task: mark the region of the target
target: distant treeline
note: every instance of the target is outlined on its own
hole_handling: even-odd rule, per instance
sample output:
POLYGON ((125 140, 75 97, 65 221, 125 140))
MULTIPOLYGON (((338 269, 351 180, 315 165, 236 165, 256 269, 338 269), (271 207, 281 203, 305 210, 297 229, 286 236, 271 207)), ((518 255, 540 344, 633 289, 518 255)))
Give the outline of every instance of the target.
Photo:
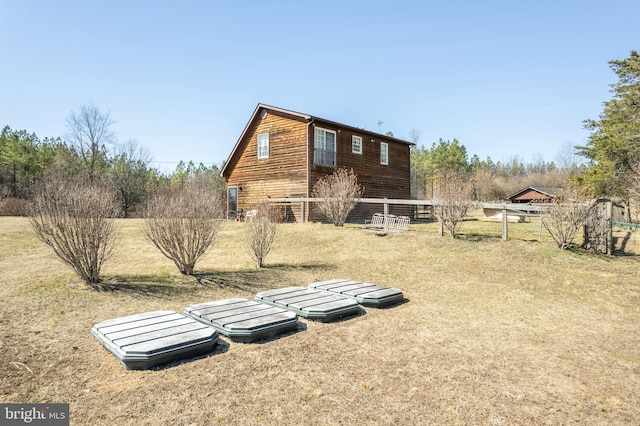
POLYGON ((210 181, 219 191, 224 191, 224 181, 219 175, 219 169, 215 165, 210 167, 200 164, 180 162, 172 173, 167 175, 150 166, 151 156, 146 149, 131 141, 121 144, 110 142, 108 149, 106 144, 100 144, 86 150, 59 138, 46 137, 42 140, 34 133, 23 130, 15 131, 6 125, 0 134, 0 212, 5 215, 25 215, 29 204, 29 200, 39 182, 47 176, 69 176, 85 175, 93 179, 98 179, 110 185, 117 194, 122 206, 122 216, 127 217, 140 215, 139 209, 150 193, 156 190, 183 184, 194 179, 202 179, 210 181))
MULTIPOLYGON (((193 179, 207 179, 220 190, 224 192, 224 180, 219 175, 219 168, 215 165, 208 167, 202 164, 180 162, 172 173, 164 174, 150 166, 152 156, 144 148, 132 141, 122 144, 112 143, 109 150, 106 145, 100 146, 90 155, 73 144, 58 138, 46 137, 42 140, 34 133, 23 130, 16 131, 7 126, 0 132, 0 195, 2 199, 2 213, 9 215, 23 215, 35 185, 45 176, 57 174, 66 176, 85 174, 109 183, 119 195, 122 205, 123 217, 138 216, 140 206, 151 192, 158 189, 182 184, 193 179)), ((552 162, 538 161, 529 164, 517 158, 507 162, 494 162, 489 158, 482 160, 476 155, 468 157, 466 147, 455 140, 445 141, 441 139, 429 148, 422 146, 413 148, 411 152, 412 184, 412 195, 417 198, 430 198, 433 194, 433 183, 439 173, 451 169, 463 172, 473 183, 474 195, 478 201, 500 200, 526 186, 564 187, 570 176, 578 171, 579 167, 574 162, 567 162, 561 167, 552 162)))
POLYGON ((433 196, 434 185, 439 175, 453 170, 464 176, 467 180, 471 180, 475 201, 497 201, 506 199, 510 195, 528 186, 549 187, 564 187, 568 184, 571 177, 577 175, 583 167, 579 165, 577 157, 573 153, 573 147, 564 147, 564 152, 557 153, 558 163, 544 161, 541 157, 529 163, 525 163, 521 158, 516 157, 506 162, 495 162, 489 157, 482 161, 477 155, 468 156, 466 147, 456 139, 449 141, 440 139, 437 143, 433 143, 428 149, 423 146, 413 148, 411 152, 411 168, 412 194, 415 198, 428 199, 433 196))

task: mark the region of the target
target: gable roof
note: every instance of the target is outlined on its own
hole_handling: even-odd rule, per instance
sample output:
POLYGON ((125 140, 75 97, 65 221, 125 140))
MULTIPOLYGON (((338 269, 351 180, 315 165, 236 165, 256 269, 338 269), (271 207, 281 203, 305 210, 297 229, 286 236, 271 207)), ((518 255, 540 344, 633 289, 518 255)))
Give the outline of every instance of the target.
POLYGON ((534 187, 530 186, 523 189, 507 197, 509 199, 515 198, 523 194, 528 191, 534 191, 552 198, 561 190, 561 188, 547 187, 534 187))
POLYGON ((227 167, 238 152, 241 143, 249 129, 262 110, 278 112, 287 115, 300 119, 308 123, 315 122, 319 122, 343 128, 344 129, 378 138, 384 138, 388 140, 412 146, 416 144, 415 143, 363 129, 353 126, 351 126, 318 117, 264 104, 259 103, 250 118, 237 141, 231 153, 224 164, 220 172, 220 176, 224 176, 227 167))

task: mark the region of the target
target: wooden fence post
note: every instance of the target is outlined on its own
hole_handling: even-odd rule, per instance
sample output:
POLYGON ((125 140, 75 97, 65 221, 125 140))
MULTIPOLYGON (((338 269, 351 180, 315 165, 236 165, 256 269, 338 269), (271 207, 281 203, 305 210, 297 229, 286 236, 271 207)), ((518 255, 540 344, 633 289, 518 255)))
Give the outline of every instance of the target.
POLYGON ((612 230, 613 224, 613 205, 612 201, 606 201, 606 221, 607 243, 607 255, 613 255, 613 234, 612 230))
POLYGON ((502 241, 508 241, 508 221, 507 210, 503 208, 502 213, 502 241))

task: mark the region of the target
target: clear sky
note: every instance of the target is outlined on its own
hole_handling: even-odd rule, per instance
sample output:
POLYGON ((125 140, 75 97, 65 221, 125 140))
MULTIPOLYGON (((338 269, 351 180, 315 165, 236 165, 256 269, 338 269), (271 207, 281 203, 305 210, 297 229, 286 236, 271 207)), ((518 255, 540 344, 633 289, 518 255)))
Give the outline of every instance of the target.
POLYGON ((540 157, 552 162, 563 146, 585 144, 588 134, 581 121, 598 117, 616 79, 607 61, 626 58, 631 50, 640 50, 640 1, 546 1, 350 1, 346 0, 190 1, 102 1, 0 0, 0 125, 36 133, 41 138, 65 135, 65 118, 82 103, 92 103, 111 114, 119 141, 135 140, 152 152, 156 168, 172 171, 179 160, 219 164, 227 158, 257 104, 263 103, 377 131, 392 131, 396 137, 408 138, 412 128, 421 131, 420 144, 429 146, 440 139, 458 139, 472 155, 504 162, 516 157, 528 162, 540 157))

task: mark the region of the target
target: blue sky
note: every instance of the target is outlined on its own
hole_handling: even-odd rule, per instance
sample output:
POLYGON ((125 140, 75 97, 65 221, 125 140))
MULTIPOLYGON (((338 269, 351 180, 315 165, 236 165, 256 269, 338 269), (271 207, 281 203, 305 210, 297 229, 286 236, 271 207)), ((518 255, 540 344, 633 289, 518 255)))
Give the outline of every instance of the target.
POLYGON ((119 141, 135 140, 151 151, 158 169, 171 171, 179 160, 219 164, 227 158, 257 104, 264 103, 352 125, 393 132, 396 137, 407 138, 412 128, 421 131, 420 143, 429 146, 440 139, 457 139, 473 154, 505 162, 516 156, 527 162, 540 157, 552 162, 564 145, 584 145, 589 133, 582 128, 582 120, 599 116, 603 102, 611 98, 609 85, 617 80, 607 61, 628 57, 630 51, 640 49, 640 2, 636 1, 346 1, 117 1, 0 0, 0 125, 34 132, 41 138, 65 135, 65 118, 82 103, 92 103, 111 114, 119 141))

